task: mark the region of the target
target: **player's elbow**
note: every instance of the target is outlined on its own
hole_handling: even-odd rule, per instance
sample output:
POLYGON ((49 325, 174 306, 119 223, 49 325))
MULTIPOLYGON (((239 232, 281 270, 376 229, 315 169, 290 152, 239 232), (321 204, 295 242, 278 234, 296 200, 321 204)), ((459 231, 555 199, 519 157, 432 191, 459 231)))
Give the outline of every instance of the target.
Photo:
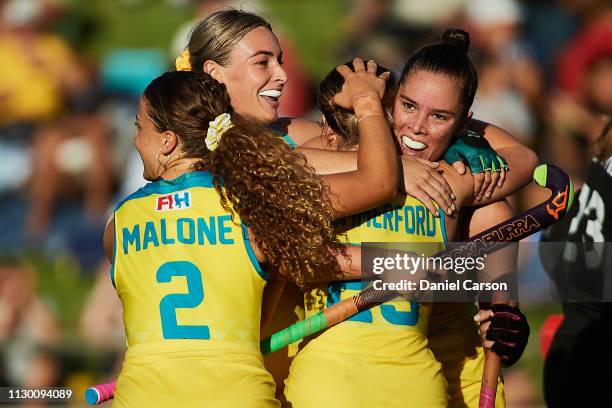
POLYGON ((392 199, 397 195, 400 181, 400 160, 394 154, 393 158, 388 161, 383 165, 376 168, 377 174, 375 178, 375 186, 381 195, 384 196, 384 200, 388 201, 392 199))
POLYGON ((386 174, 375 180, 370 186, 373 191, 376 191, 376 195, 380 197, 380 201, 385 202, 392 200, 397 194, 398 189, 399 177, 396 171, 395 173, 386 174))
POLYGON ((395 197, 399 191, 401 179, 401 175, 400 173, 401 169, 400 164, 400 160, 398 157, 394 157, 395 161, 395 166, 393 166, 392 170, 388 172, 385 179, 387 182, 385 186, 385 192, 388 196, 389 200, 395 197))
POLYGON ((532 149, 525 147, 524 150, 522 157, 525 168, 532 174, 539 162, 539 159, 537 155, 532 149))

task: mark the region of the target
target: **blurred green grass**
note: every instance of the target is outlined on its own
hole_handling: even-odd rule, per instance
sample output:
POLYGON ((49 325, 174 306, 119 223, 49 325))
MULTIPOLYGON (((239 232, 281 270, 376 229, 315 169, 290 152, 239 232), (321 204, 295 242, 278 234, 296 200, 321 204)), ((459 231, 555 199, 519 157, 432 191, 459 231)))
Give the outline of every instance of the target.
MULTIPOLYGON (((187 6, 170 6, 163 0, 90 0, 86 2, 72 0, 69 14, 58 26, 58 30, 75 44, 83 54, 98 62, 114 48, 156 48, 165 53, 169 53, 172 40, 180 27, 194 18, 193 9, 187 6)), ((263 15, 272 21, 274 29, 290 38, 312 80, 316 83, 338 62, 334 57, 334 49, 342 38, 343 34, 340 23, 348 11, 350 5, 344 1, 315 0, 301 1, 266 0, 262 2, 266 9, 263 15)), ((244 1, 244 8, 249 11, 249 1, 244 1)), ((170 62, 177 56, 168 55, 170 62)))
POLYGON ((93 285, 93 277, 94 271, 82 271, 74 257, 69 253, 65 252, 49 257, 39 253, 32 253, 27 256, 29 263, 38 271, 38 289, 41 296, 50 307, 57 317, 61 326, 64 330, 67 339, 78 337, 78 326, 81 312, 88 294, 93 285))
POLYGON ((192 12, 189 7, 169 6, 162 0, 131 1, 109 0, 90 0, 86 2, 71 0, 70 19, 74 24, 79 24, 84 37, 85 44, 80 44, 84 53, 89 56, 97 59, 102 57, 115 48, 158 48, 167 53, 172 40, 179 27, 192 18, 192 12))
MULTIPOLYGON (((343 32, 341 26, 342 19, 349 12, 349 3, 344 1, 315 0, 301 1, 266 0, 265 4, 269 7, 269 15, 278 25, 282 32, 292 39, 295 47, 300 55, 302 62, 313 79, 314 83, 318 83, 328 73, 331 68, 339 63, 334 57, 334 50, 343 37, 343 32)), ((277 30, 276 26, 272 27, 277 30)))

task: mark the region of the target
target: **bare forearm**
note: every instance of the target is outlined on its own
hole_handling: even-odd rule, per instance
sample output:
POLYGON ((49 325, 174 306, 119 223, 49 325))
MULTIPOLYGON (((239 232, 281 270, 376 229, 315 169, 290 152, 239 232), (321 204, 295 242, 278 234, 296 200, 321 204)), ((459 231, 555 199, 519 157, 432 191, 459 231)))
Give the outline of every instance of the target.
POLYGON ((301 153, 306 157, 308 164, 314 168, 317 174, 324 175, 354 171, 357 169, 357 152, 351 151, 335 151, 319 149, 319 148, 300 147, 296 150, 301 153))
POLYGON ((337 218, 378 206, 392 199, 397 193, 399 176, 397 158, 389 127, 382 111, 382 107, 379 100, 363 100, 361 106, 355 106, 356 115, 359 119, 360 143, 357 160, 357 170, 347 173, 331 174, 322 177, 330 188, 330 199, 337 218))
POLYGON ((376 177, 380 180, 395 185, 394 192, 396 191, 399 179, 399 170, 396 150, 388 123, 381 106, 380 110, 372 108, 369 110, 365 109, 362 115, 356 109, 356 114, 359 119, 360 147, 358 153, 357 163, 359 171, 365 172, 370 177, 376 177))

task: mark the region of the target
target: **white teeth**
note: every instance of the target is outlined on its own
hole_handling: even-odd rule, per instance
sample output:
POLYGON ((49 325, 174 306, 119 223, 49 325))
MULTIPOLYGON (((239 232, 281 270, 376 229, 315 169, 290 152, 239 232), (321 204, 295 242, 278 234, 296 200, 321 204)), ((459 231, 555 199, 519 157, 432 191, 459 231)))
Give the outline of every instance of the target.
POLYGON ((279 90, 270 89, 259 92, 260 97, 261 96, 265 96, 277 99, 281 96, 282 92, 279 90))
POLYGON ((422 150, 426 148, 428 146, 423 143, 414 140, 407 136, 402 136, 401 140, 404 145, 414 150, 422 150))

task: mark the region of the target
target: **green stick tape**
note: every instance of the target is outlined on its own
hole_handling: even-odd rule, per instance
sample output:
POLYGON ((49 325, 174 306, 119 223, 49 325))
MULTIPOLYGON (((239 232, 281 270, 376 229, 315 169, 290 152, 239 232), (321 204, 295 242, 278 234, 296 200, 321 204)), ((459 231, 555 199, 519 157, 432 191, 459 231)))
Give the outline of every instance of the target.
POLYGON ((306 319, 293 324, 290 326, 273 334, 269 337, 261 341, 260 345, 262 354, 269 354, 303 338, 307 336, 318 332, 327 327, 327 320, 323 312, 320 312, 306 319))

